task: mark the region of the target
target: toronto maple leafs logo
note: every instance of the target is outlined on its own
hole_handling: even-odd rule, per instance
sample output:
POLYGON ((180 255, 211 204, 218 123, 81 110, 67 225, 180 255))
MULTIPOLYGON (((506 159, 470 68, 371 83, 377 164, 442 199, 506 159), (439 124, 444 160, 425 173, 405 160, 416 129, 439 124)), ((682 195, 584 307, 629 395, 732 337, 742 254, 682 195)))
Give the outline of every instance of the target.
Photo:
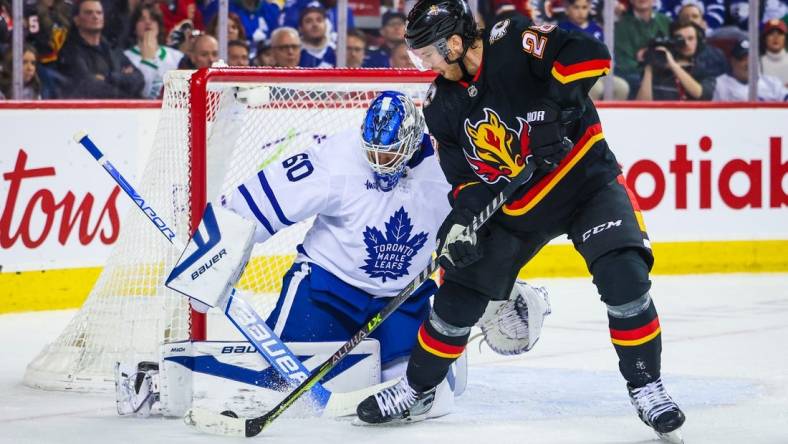
POLYGON ((364 232, 364 240, 368 256, 365 260, 365 265, 361 267, 371 278, 382 278, 383 283, 388 279, 394 280, 407 274, 413 258, 425 244, 428 236, 426 232, 421 232, 411 237, 413 225, 407 212, 401 206, 389 219, 385 224, 385 235, 378 228, 367 226, 364 232))

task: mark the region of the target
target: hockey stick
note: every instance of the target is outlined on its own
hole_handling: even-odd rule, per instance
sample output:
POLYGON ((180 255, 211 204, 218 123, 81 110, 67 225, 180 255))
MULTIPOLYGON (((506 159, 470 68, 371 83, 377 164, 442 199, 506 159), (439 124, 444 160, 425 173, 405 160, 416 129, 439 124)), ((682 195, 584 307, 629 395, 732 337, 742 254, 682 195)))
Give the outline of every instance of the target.
MULTIPOLYGON (((224 298, 223 306, 219 307, 248 341, 253 344, 258 352, 273 367, 294 387, 306 378, 309 372, 292 352, 270 328, 253 308, 233 289, 228 297, 224 298)), ((159 230, 178 251, 183 251, 184 247, 176 237, 175 233, 169 226, 120 173, 84 131, 74 135, 74 140, 83 146, 117 183, 145 215, 159 230)), ((330 405, 332 393, 318 383, 310 386, 316 406, 321 412, 330 405)))
MULTIPOLYGON (((199 407, 193 407, 184 415, 184 422, 200 431, 216 435, 241 437, 245 437, 245 419, 227 415, 234 414, 234 412, 227 411, 219 413, 213 410, 199 407)), ((397 383, 398 379, 394 378, 382 383, 349 392, 332 392, 328 402, 323 411, 323 417, 331 418, 344 416, 355 415, 358 404, 368 397, 397 383)))
POLYGON ((257 170, 261 170, 265 168, 271 163, 279 158, 282 153, 289 148, 293 141, 300 133, 296 133, 295 129, 291 128, 286 136, 266 144, 261 148, 264 150, 273 145, 275 148, 273 153, 258 166, 257 170))
MULTIPOLYGON (((271 410, 256 418, 236 418, 214 413, 210 417, 204 416, 189 418, 198 429, 211 433, 226 435, 252 437, 259 434, 305 393, 329 372, 346 356, 404 302, 409 298, 411 294, 437 270, 440 253, 438 250, 426 268, 390 301, 379 313, 374 316, 336 352, 312 372, 308 378, 271 410)), ((536 162, 532 161, 527 163, 522 170, 471 222, 463 231, 463 234, 475 233, 503 204, 515 191, 532 177, 536 169, 536 162)), ((208 415, 208 412, 200 412, 208 415)))

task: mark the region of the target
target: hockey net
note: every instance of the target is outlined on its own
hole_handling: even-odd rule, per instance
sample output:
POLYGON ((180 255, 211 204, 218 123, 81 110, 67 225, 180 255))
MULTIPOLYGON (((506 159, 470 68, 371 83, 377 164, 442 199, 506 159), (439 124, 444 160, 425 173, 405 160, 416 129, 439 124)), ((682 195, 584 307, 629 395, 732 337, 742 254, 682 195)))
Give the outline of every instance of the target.
MULTIPOLYGON (((331 70, 303 70, 222 68, 196 71, 177 71, 167 74, 162 107, 154 143, 141 179, 135 185, 141 196, 168 222, 184 243, 199 220, 206 202, 216 202, 267 164, 281 160, 344 129, 359 127, 367 105, 382 90, 400 90, 420 104, 433 76, 412 71, 335 69, 331 70)), ((122 232, 104 269, 81 309, 55 341, 45 347, 27 367, 24 383, 32 387, 55 390, 102 391, 113 389, 112 367, 116 361, 158 360, 160 343, 186 340, 227 339, 228 323, 219 313, 207 317, 191 311, 187 300, 162 285, 179 254, 135 207, 122 221, 122 232)), ((281 278, 292 263, 297 246, 312 221, 306 221, 289 227, 257 247, 238 286, 263 318, 271 312, 281 287, 281 278)))

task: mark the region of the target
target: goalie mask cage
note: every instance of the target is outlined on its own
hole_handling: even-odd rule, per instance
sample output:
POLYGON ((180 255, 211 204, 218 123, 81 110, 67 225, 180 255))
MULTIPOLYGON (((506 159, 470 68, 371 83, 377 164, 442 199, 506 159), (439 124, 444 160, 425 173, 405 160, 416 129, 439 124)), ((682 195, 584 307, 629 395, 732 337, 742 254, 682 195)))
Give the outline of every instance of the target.
MULTIPOLYGON (((167 75, 161 112, 152 149, 140 180, 135 184, 141 195, 170 225, 184 243, 201 218, 206 202, 217 202, 270 162, 278 162, 346 128, 359 128, 367 105, 382 90, 397 90, 409 95, 420 105, 434 74, 408 70, 219 68, 194 71, 173 71, 167 75)), ((121 234, 96 283, 79 311, 56 340, 46 346, 26 369, 24 383, 32 387, 55 390, 106 391, 114 388, 113 366, 116 361, 158 360, 160 343, 186 340, 231 339, 210 334, 205 316, 190 310, 187 299, 162 286, 179 254, 135 207, 122 220, 121 234)), ((292 263, 297 246, 310 225, 309 220, 289 227, 255 248, 239 286, 253 306, 264 318, 271 312, 281 287, 281 278, 292 263)))

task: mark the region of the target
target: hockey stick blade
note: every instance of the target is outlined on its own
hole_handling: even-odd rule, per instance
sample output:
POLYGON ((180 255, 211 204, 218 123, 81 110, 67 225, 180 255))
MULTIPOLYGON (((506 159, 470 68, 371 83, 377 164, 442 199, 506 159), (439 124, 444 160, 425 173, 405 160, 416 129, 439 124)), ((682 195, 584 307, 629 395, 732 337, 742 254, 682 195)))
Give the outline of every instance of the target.
MULTIPOLYGON (((377 314, 370 319, 367 323, 336 352, 310 374, 301 384, 270 411, 259 417, 245 420, 245 436, 250 437, 258 435, 297 400, 301 396, 326 375, 332 368, 373 331, 392 313, 424 282, 438 269, 438 256, 441 252, 436 252, 435 256, 424 270, 415 278, 377 314)), ((466 235, 479 229, 503 204, 512 194, 532 177, 536 169, 536 162, 528 162, 520 173, 478 214, 474 217, 472 221, 463 231, 466 235)))
MULTIPOLYGON (((199 407, 194 407, 188 411, 184 417, 184 423, 202 432, 216 435, 238 437, 247 437, 247 418, 237 418, 199 407)), ((322 416, 331 418, 351 415, 355 414, 357 405, 367 397, 379 391, 397 384, 396 378, 382 383, 350 392, 333 392, 322 416)))
MULTIPOLYGON (((241 333, 255 348, 260 355, 286 380, 294 387, 310 373, 292 352, 249 305, 245 301, 234 288, 226 299, 222 308, 226 315, 241 333), (250 332, 250 326, 255 328, 255 335, 250 332), (248 322, 238 322, 244 319, 248 322), (275 355, 269 351, 275 350, 275 355), (232 308, 237 308, 240 312, 232 308)), ((97 162, 123 190, 142 212, 157 228, 178 251, 184 251, 184 246, 177 238, 175 232, 169 226, 114 166, 105 156, 101 150, 84 131, 79 131, 74 136, 74 140, 85 148, 97 162)), ((331 393, 317 383, 311 393, 319 409, 325 408, 330 400, 331 393)))
POLYGON ((215 435, 237 437, 245 437, 245 419, 228 416, 218 413, 212 410, 196 407, 191 407, 184 416, 184 421, 186 425, 193 427, 202 432, 215 435))

